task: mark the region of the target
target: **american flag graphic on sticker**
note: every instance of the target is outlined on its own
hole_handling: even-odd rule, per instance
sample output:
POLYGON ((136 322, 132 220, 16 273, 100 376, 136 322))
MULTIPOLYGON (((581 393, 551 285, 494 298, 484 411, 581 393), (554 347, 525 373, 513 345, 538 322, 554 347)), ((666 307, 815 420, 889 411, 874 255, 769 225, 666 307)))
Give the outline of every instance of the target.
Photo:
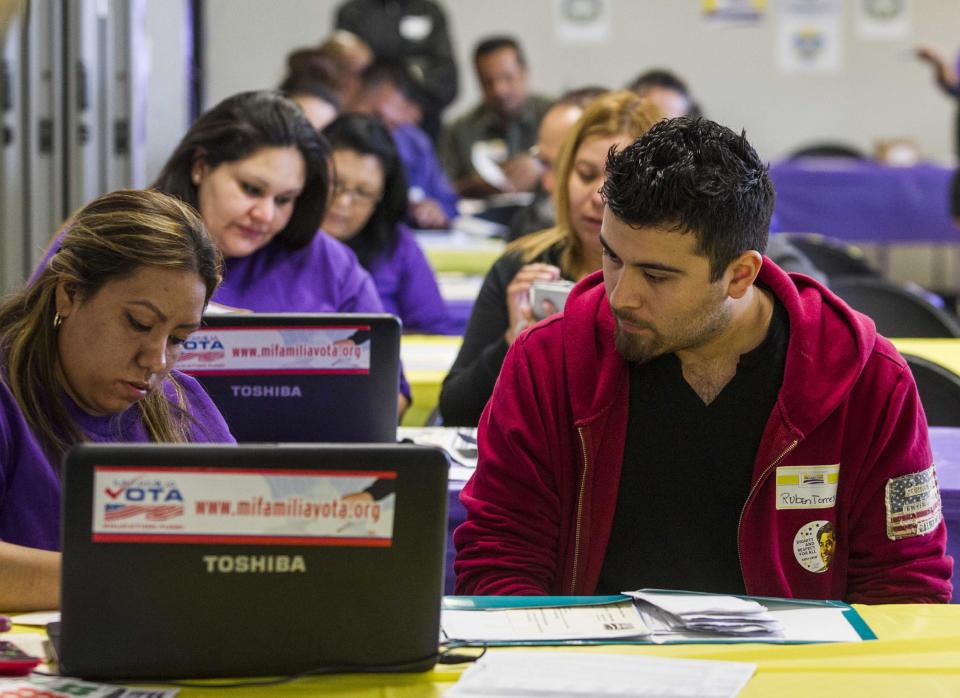
POLYGON ((927 470, 890 479, 886 485, 885 495, 887 535, 890 540, 897 540, 926 534, 934 530, 940 523, 942 519, 940 496, 933 464, 927 470))

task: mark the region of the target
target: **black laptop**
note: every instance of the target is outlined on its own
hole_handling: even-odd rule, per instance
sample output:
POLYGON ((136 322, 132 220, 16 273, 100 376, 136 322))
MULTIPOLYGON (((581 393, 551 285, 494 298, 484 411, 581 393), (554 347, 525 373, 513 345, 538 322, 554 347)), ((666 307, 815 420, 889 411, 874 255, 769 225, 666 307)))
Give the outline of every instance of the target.
POLYGON ((191 677, 286 675, 315 671, 422 671, 433 667, 437 656, 446 531, 447 461, 440 449, 410 445, 114 445, 78 445, 66 457, 63 486, 61 619, 58 647, 61 674, 93 679, 167 679, 191 677))
POLYGON ((197 378, 217 405, 238 442, 396 442, 401 322, 389 314, 235 314, 204 316, 204 326, 186 340, 176 368, 197 378))

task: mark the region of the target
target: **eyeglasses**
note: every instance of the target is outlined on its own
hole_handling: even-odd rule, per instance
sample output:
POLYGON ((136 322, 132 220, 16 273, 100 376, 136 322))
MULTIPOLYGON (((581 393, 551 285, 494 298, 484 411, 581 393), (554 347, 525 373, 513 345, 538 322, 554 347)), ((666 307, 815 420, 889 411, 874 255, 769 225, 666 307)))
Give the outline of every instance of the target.
POLYGON ((349 196, 352 204, 361 204, 367 206, 373 205, 378 202, 382 194, 378 192, 372 192, 364 189, 348 187, 341 183, 334 183, 331 192, 331 198, 335 199, 345 195, 349 196))

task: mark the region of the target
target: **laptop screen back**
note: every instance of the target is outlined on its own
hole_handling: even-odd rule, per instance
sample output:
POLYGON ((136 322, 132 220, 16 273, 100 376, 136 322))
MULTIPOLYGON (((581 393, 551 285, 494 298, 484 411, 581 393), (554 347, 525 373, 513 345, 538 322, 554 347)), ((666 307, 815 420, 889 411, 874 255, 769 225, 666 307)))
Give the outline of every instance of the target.
POLYGON ((204 316, 204 326, 186 341, 176 368, 197 378, 220 409, 238 442, 349 442, 396 442, 400 323, 392 315, 326 314, 241 314, 204 316))
POLYGON ((447 459, 439 449, 409 445, 340 445, 254 446, 114 444, 77 446, 66 457, 63 492, 62 614, 59 651, 61 673, 93 679, 287 675, 315 669, 401 671, 428 670, 436 659, 446 531, 447 459))

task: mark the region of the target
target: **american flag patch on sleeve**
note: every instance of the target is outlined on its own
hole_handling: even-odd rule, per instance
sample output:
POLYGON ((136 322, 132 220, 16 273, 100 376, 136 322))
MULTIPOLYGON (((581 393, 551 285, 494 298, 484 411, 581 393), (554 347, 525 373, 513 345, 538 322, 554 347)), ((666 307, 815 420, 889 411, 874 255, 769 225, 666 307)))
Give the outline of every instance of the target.
POLYGON ((933 464, 926 470, 890 479, 886 484, 885 495, 887 536, 891 541, 927 534, 937 527, 942 519, 940 495, 933 464))

